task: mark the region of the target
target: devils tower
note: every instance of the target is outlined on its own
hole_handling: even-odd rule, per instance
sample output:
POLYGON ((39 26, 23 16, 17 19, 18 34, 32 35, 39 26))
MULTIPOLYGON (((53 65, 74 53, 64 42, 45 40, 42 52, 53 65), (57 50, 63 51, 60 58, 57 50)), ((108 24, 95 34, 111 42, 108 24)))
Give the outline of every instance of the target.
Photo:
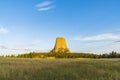
POLYGON ((59 37, 57 39, 56 37, 56 42, 54 48, 51 52, 56 53, 70 53, 70 51, 67 46, 67 44, 65 38, 59 37))

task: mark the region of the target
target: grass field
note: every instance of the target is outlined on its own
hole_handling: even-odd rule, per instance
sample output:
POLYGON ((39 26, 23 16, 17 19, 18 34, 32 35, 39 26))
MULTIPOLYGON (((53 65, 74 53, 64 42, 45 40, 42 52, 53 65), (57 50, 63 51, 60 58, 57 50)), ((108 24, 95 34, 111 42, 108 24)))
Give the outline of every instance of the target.
POLYGON ((11 58, 0 58, 0 80, 120 80, 120 59, 27 59, 11 58))

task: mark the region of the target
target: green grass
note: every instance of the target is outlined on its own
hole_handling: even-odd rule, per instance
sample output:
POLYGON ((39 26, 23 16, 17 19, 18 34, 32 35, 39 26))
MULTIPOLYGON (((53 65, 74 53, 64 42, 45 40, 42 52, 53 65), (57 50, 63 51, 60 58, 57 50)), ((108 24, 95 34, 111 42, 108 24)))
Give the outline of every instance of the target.
POLYGON ((8 58, 0 58, 0 80, 120 80, 120 59, 84 59, 86 60, 82 59, 30 59, 8 58))

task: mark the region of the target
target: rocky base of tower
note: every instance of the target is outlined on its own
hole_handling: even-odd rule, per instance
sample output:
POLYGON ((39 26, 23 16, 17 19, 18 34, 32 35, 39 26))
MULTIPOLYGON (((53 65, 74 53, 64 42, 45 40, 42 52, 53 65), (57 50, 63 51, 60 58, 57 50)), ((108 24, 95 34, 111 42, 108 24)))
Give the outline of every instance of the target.
POLYGON ((70 53, 70 50, 67 48, 60 48, 58 49, 54 48, 54 49, 50 51, 53 53, 70 53))

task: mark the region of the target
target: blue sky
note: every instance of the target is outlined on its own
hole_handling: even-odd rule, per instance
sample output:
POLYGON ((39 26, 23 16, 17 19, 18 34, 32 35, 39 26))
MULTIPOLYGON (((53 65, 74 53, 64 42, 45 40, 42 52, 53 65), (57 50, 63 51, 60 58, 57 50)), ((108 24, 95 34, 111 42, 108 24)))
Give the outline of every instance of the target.
POLYGON ((114 51, 120 52, 120 4, 120 0, 0 0, 0 51, 0 55, 26 53, 26 52, 35 51, 41 51, 46 52, 51 50, 54 46, 56 37, 65 37, 67 41, 68 47, 70 48, 71 52, 87 52, 100 54, 98 53, 104 53, 114 51))

